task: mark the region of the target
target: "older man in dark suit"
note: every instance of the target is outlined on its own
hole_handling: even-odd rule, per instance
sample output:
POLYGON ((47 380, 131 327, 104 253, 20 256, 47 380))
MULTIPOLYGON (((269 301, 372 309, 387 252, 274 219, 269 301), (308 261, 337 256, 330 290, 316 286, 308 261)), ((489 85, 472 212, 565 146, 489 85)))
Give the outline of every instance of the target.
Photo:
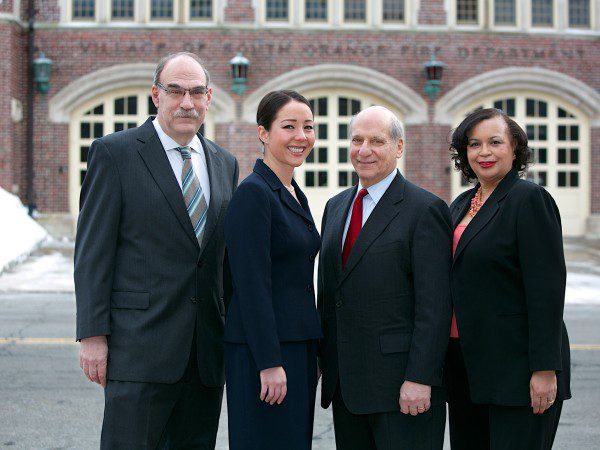
POLYGON ((82 187, 75 253, 75 279, 77 310, 77 339, 81 341, 80 364, 88 379, 105 387, 105 407, 101 444, 103 449, 214 448, 224 384, 222 335, 224 323, 223 282, 224 251, 223 220, 225 211, 238 180, 238 165, 234 157, 198 133, 212 97, 208 74, 195 54, 181 53, 165 57, 157 66, 151 96, 158 111, 157 117, 146 121, 142 126, 106 136, 94 142, 90 150, 87 174, 82 187))
POLYGON ((359 184, 332 198, 326 206, 322 226, 322 246, 320 258, 318 302, 324 336, 320 349, 320 366, 323 374, 322 405, 325 409, 332 403, 337 448, 341 450, 395 450, 442 449, 445 419, 444 395, 441 387, 443 362, 448 340, 451 315, 451 303, 449 291, 449 272, 451 264, 451 222, 448 207, 441 199, 407 181, 397 170, 396 164, 403 152, 403 126, 390 110, 376 106, 360 112, 351 122, 351 161, 359 177, 359 184))

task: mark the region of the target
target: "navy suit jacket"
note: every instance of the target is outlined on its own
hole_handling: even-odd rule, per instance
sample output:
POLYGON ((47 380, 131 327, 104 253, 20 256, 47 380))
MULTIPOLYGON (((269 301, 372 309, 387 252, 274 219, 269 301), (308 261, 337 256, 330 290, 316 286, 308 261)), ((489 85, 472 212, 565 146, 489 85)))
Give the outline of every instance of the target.
POLYGON ((256 163, 253 172, 240 184, 231 201, 225 220, 225 236, 233 283, 233 292, 231 302, 228 306, 225 334, 225 342, 248 344, 258 370, 282 365, 280 342, 300 341, 321 338, 320 323, 315 304, 314 283, 314 261, 320 247, 320 238, 312 218, 306 198, 293 180, 300 205, 293 197, 267 165, 260 158, 256 163))

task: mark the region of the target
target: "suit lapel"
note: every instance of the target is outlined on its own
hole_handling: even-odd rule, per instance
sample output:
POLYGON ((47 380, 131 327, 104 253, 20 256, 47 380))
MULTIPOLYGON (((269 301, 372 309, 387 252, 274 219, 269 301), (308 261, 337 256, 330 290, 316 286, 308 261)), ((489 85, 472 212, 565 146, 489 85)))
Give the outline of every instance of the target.
POLYGON ((199 134, 200 141, 201 141, 207 164, 210 188, 210 201, 208 209, 203 240, 200 251, 200 255, 204 251, 218 222, 223 199, 224 184, 221 156, 211 142, 206 140, 199 134))
POLYGON ((339 283, 341 284, 357 264, 374 240, 376 240, 392 220, 396 217, 400 210, 404 194, 404 178, 398 173, 374 209, 361 230, 352 248, 345 268, 343 269, 339 283))
POLYGON ((177 218, 184 231, 197 247, 199 246, 187 211, 181 189, 176 179, 165 151, 150 118, 140 128, 140 136, 136 139, 143 144, 138 148, 138 152, 146 165, 153 178, 165 197, 171 209, 177 218))
MULTIPOLYGON (((456 261, 464 249, 471 241, 491 220, 497 213, 500 208, 500 204, 518 178, 518 172, 513 169, 505 176, 494 190, 492 194, 477 213, 465 229, 458 243, 454 256, 454 262, 456 261)), ((460 210, 465 212, 460 217, 462 218, 466 214, 471 196, 466 196, 467 202, 460 210)), ((477 190, 478 186, 473 189, 477 190)))

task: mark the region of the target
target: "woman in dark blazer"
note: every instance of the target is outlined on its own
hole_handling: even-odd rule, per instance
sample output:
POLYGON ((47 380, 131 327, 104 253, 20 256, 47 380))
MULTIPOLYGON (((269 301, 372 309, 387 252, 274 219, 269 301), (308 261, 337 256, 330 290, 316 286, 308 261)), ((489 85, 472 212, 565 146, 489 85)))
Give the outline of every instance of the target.
POLYGON ((570 398, 570 357, 568 337, 563 320, 563 313, 566 276, 559 211, 550 194, 537 184, 520 179, 518 175, 526 170, 530 157, 526 133, 501 110, 483 109, 470 114, 454 131, 450 148, 455 165, 467 179, 479 181, 474 188, 460 195, 450 206, 454 228, 454 258, 451 276, 451 288, 455 315, 453 320, 446 367, 451 445, 453 449, 480 449, 533 450, 551 448, 559 421, 563 400, 570 398))
POLYGON ((317 381, 317 341, 321 336, 320 323, 316 309, 313 283, 314 261, 320 247, 320 240, 305 197, 292 177, 294 169, 302 164, 312 149, 315 139, 312 109, 308 101, 295 91, 276 91, 268 94, 260 102, 257 113, 258 135, 264 147, 264 159, 257 160, 253 172, 240 185, 231 200, 225 222, 225 236, 233 283, 232 299, 228 309, 225 330, 225 357, 230 449, 285 450, 311 449, 315 397, 317 381))

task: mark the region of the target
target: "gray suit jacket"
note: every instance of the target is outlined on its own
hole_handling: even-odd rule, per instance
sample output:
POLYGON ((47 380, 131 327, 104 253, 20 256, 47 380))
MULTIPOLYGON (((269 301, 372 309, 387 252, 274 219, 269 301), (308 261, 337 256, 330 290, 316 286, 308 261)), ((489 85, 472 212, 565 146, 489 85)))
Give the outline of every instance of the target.
POLYGON ((95 141, 89 151, 88 170, 82 188, 75 251, 75 282, 77 309, 77 339, 100 335, 108 335, 108 378, 113 380, 169 383, 177 381, 183 374, 189 358, 193 335, 197 336, 197 357, 200 376, 206 386, 222 386, 224 382, 222 341, 224 321, 223 282, 224 252, 223 221, 226 209, 238 181, 238 164, 233 156, 212 142, 200 136, 206 158, 211 189, 211 196, 203 242, 201 248, 194 234, 181 191, 153 124, 149 118, 142 126, 109 135, 95 141))
POLYGON ((362 228, 343 270, 341 260, 342 236, 347 215, 356 194, 356 187, 350 188, 331 199, 326 206, 322 227, 322 247, 320 256, 318 302, 324 336, 320 348, 320 366, 323 374, 322 407, 328 407, 339 382, 345 404, 352 413, 363 414, 399 411, 399 390, 405 380, 433 386, 432 403, 443 403, 444 396, 441 390, 443 361, 448 342, 451 316, 449 277, 451 262, 451 220, 447 205, 439 198, 407 181, 398 173, 362 228))

